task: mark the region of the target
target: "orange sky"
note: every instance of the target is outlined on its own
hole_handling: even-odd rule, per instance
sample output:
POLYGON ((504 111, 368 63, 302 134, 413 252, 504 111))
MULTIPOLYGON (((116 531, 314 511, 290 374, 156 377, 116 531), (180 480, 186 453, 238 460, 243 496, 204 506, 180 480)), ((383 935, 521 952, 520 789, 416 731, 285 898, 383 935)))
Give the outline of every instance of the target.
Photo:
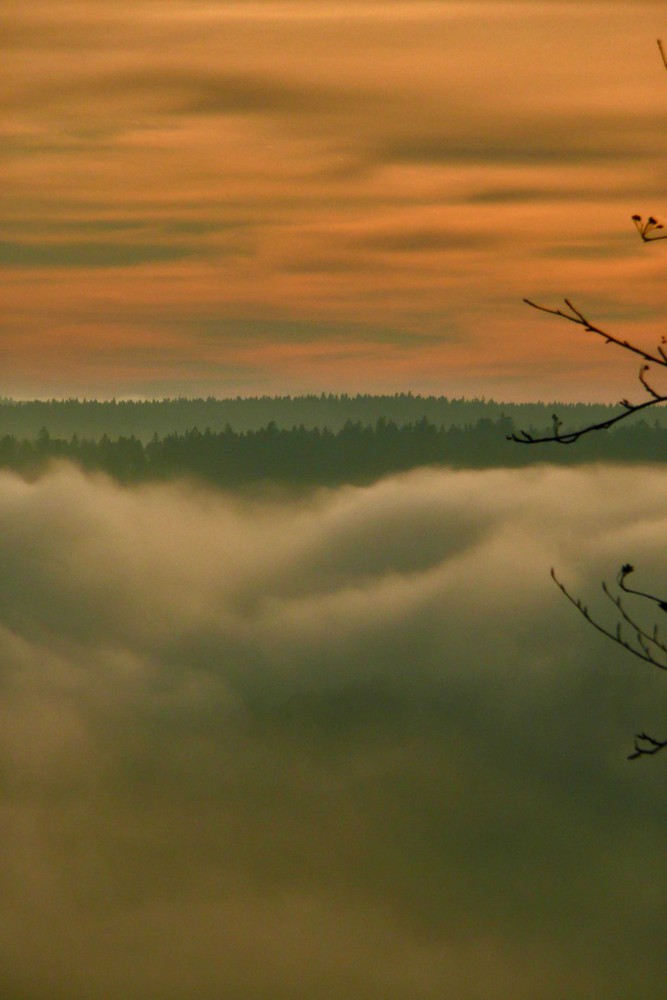
POLYGON ((0 393, 9 396, 141 396, 406 390, 515 399, 615 399, 632 391, 637 366, 570 327, 532 312, 520 302, 524 295, 555 305, 565 295, 615 333, 654 344, 664 331, 666 244, 644 247, 631 226, 632 212, 667 214, 665 191, 667 77, 654 41, 667 27, 663 3, 454 2, 345 0, 296 2, 124 0, 12 0, 4 5, 5 80, 1 250, 4 274, 0 393))

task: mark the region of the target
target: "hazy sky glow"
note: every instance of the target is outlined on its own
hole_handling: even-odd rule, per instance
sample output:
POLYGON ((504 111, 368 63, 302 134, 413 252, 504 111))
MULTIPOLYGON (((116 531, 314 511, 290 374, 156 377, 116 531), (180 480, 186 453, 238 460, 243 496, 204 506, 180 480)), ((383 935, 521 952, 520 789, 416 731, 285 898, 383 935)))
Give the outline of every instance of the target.
POLYGON ((573 329, 560 329, 521 305, 523 295, 554 302, 565 294, 620 333, 654 340, 665 306, 663 253, 639 242, 629 220, 632 212, 659 214, 664 203, 666 77, 654 42, 666 25, 660 3, 337 2, 196 2, 11 0, 5 5, 3 39, 10 112, 4 116, 2 206, 4 281, 1 392, 8 395, 244 394, 262 392, 414 390, 511 398, 617 398, 635 375, 597 345, 579 346, 573 329))
POLYGON ((638 728, 665 735, 664 676, 632 660, 578 619, 548 578, 550 564, 604 616, 599 581, 631 557, 647 587, 661 587, 667 479, 665 471, 601 468, 468 472, 422 470, 364 487, 324 491, 298 501, 249 502, 178 485, 127 490, 64 467, 30 485, 4 472, 0 478, 0 683, 0 996, 25 1000, 259 1000, 592 1000, 660 996, 665 980, 665 774, 663 758, 628 763, 625 759, 638 728))

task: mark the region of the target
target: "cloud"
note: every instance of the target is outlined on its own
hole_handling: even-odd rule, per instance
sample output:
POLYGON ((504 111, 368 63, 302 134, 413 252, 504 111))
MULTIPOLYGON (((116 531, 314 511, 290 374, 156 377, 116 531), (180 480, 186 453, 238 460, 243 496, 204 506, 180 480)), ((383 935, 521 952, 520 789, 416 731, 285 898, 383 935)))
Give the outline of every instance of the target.
POLYGON ((17 396, 355 391, 416 391, 515 398, 617 398, 628 392, 622 377, 609 372, 604 351, 558 371, 551 328, 520 319, 522 297, 581 298, 635 311, 626 336, 642 340, 648 329, 644 306, 660 312, 662 289, 658 250, 646 252, 629 222, 632 212, 659 213, 656 183, 666 151, 659 112, 664 71, 654 42, 655 4, 609 4, 601 40, 599 5, 523 3, 520 18, 512 4, 415 2, 261 3, 60 3, 7 4, 7 115, 3 117, 5 256, 12 268, 5 313, 4 391, 17 396), (272 355, 218 337, 212 354, 199 355, 201 339, 173 336, 173 324, 197 332, 210 315, 222 326, 231 318, 278 317, 272 355), (416 337, 394 349, 391 339, 337 360, 318 342, 319 332, 343 327, 414 332, 429 340, 438 330, 457 331, 439 346, 416 337), (314 336, 308 358, 285 345, 281 324, 286 316, 314 336), (136 362, 149 329, 154 364, 136 362), (110 343, 115 364, 97 364, 110 343))
POLYGON ((228 496, 181 484, 127 490, 61 466, 35 482, 0 476, 0 750, 2 855, 0 859, 0 984, 3 993, 27 1000, 142 997, 312 997, 325 981, 332 999, 494 998, 627 997, 638 987, 657 992, 665 973, 660 931, 665 870, 661 761, 631 766, 623 759, 637 728, 664 732, 663 677, 634 663, 577 617, 548 578, 553 563, 572 589, 596 606, 599 582, 631 558, 648 589, 661 586, 667 476, 660 470, 600 468, 469 472, 422 470, 362 487, 295 495, 228 496))
POLYGON ((309 87, 273 76, 222 72, 203 72, 195 67, 174 68, 167 64, 149 70, 117 71, 110 74, 87 75, 74 74, 64 82, 28 89, 24 97, 24 105, 43 110, 53 106, 62 108, 64 101, 88 114, 94 107, 117 113, 125 120, 130 112, 172 115, 217 115, 321 113, 341 102, 341 94, 335 91, 325 92, 319 86, 309 87))
POLYGON ((413 163, 474 163, 567 165, 588 164, 593 167, 597 161, 603 162, 632 160, 648 136, 660 136, 660 117, 656 114, 633 114, 630 108, 626 115, 606 114, 598 108, 588 114, 572 113, 564 115, 551 112, 541 117, 534 114, 522 121, 521 115, 500 113, 482 118, 477 110, 463 114, 452 113, 430 131, 389 139, 379 150, 379 158, 386 162, 413 163))
POLYGON ((374 233, 361 238, 360 244, 372 250, 391 253, 418 253, 455 250, 459 252, 467 249, 476 250, 490 242, 497 242, 499 238, 495 235, 453 230, 449 231, 434 229, 407 229, 374 233))
POLYGON ((0 245, 0 264, 5 268, 106 268, 138 266, 142 264, 178 260, 192 255, 195 251, 192 247, 158 244, 79 241, 37 243, 2 241, 0 245))
MULTIPOLYGON (((364 345, 402 345, 418 343, 441 342, 448 338, 448 333, 440 330, 431 334, 411 329, 409 325, 397 326, 359 322, 322 322, 259 316, 251 319, 243 317, 205 320, 190 332, 192 336, 197 336, 201 343, 222 340, 227 344, 275 347, 280 344, 301 345, 306 349, 332 351, 347 344, 352 351, 363 349, 364 345)), ((317 262, 312 261, 311 266, 315 268, 317 262)), ((321 268, 327 266, 325 262, 320 263, 321 268)))

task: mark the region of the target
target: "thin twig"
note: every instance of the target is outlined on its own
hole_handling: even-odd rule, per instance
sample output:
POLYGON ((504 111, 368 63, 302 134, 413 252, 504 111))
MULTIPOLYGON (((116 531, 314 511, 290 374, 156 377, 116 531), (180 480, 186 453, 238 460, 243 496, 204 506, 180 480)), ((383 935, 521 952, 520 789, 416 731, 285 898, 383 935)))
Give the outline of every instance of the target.
POLYGON ((525 431, 513 432, 507 439, 514 442, 524 444, 537 444, 553 442, 563 444, 571 444, 592 431, 605 430, 625 419, 631 415, 663 402, 667 402, 667 395, 654 398, 637 405, 629 404, 626 399, 620 402, 625 407, 625 411, 613 417, 595 424, 590 425, 575 431, 536 437, 525 431))
POLYGON ((627 577, 634 572, 634 567, 630 564, 624 564, 618 574, 617 581, 619 588, 628 594, 634 595, 656 603, 662 611, 667 611, 667 601, 655 595, 632 588, 627 586, 625 581, 627 577))
MULTIPOLYGON (((651 367, 645 363, 640 369, 638 377, 645 391, 651 398, 639 404, 631 404, 626 398, 620 402, 625 411, 615 416, 574 431, 561 433, 562 422, 554 414, 553 423, 554 430, 552 434, 536 437, 523 430, 509 435, 508 440, 523 444, 538 444, 554 442, 561 444, 571 444, 590 432, 608 429, 628 417, 658 404, 667 402, 667 394, 659 394, 648 381, 647 374, 651 367)), ((603 338, 606 343, 614 344, 622 349, 638 355, 646 361, 667 369, 667 353, 660 344, 657 348, 657 353, 648 352, 626 340, 622 340, 594 324, 568 299, 563 299, 569 312, 560 309, 544 306, 526 298, 524 302, 533 308, 566 320, 580 326, 585 330, 603 338)), ((634 220, 640 220, 640 216, 634 216, 634 220)), ((656 222, 651 218, 650 223, 656 222)))
POLYGON ((667 740, 658 740, 646 733, 641 733, 636 735, 634 743, 634 752, 627 757, 628 760, 633 760, 643 756, 650 756, 655 754, 667 747, 667 740))
POLYGON ((667 238, 667 234, 656 235, 656 231, 664 229, 664 225, 658 221, 655 217, 649 216, 645 221, 640 214, 633 214, 632 220, 643 242, 647 243, 667 238))
MULTIPOLYGON (((578 599, 573 597, 562 582, 557 577, 553 567, 550 573, 554 581, 567 599, 585 619, 590 624, 599 632, 609 638, 636 657, 662 670, 667 670, 667 665, 656 659, 651 649, 650 643, 667 654, 667 649, 658 638, 657 625, 652 635, 639 626, 625 609, 620 598, 612 594, 603 581, 602 588, 605 594, 612 602, 623 618, 633 629, 639 649, 626 640, 621 633, 621 624, 617 623, 615 632, 610 631, 593 618, 585 605, 578 599)), ((643 731, 636 735, 634 741, 634 749, 627 759, 634 760, 644 756, 652 756, 667 747, 667 740, 659 740, 643 731)), ((633 571, 633 567, 626 565, 621 568, 618 579, 620 585, 627 574, 633 571)), ((654 600, 658 599, 642 592, 623 588, 629 593, 654 600)))
POLYGON ((526 298, 522 301, 536 309, 560 317, 583 327, 586 331, 594 333, 602 337, 606 343, 612 343, 627 351, 637 354, 646 361, 665 367, 665 360, 657 354, 652 354, 632 344, 626 340, 621 340, 613 335, 590 322, 572 303, 568 298, 564 299, 565 304, 571 310, 572 316, 560 309, 555 309, 538 304, 526 298))
POLYGON ((667 665, 660 662, 644 647, 637 649, 622 636, 618 630, 612 632, 593 618, 588 609, 578 598, 573 597, 557 577, 553 567, 550 574, 556 584, 567 599, 585 619, 592 626, 599 632, 625 649, 639 659, 661 670, 667 670, 667 665))
MULTIPOLYGON (((654 646, 667 656, 667 646, 665 646, 658 636, 657 626, 654 626, 653 634, 648 632, 634 620, 624 606, 620 597, 612 593, 603 581, 602 588, 605 595, 611 602, 625 621, 632 629, 635 633, 638 643, 643 639, 654 646)), ((647 648, 642 642, 642 647, 645 651, 647 648)), ((656 661, 656 666, 661 666, 656 661)), ((652 655, 649 651, 648 655, 652 655)))

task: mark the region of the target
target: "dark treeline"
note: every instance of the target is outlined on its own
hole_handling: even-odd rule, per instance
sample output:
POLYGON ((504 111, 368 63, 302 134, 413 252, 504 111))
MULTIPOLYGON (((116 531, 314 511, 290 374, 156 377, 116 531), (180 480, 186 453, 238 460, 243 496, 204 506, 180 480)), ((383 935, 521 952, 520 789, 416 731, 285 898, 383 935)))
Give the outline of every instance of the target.
POLYGON ((195 427, 221 432, 228 426, 237 431, 259 430, 272 422, 281 430, 295 427, 341 429, 349 422, 370 425, 383 418, 400 426, 415 424, 424 418, 439 427, 466 426, 484 418, 495 421, 507 414, 520 427, 532 426, 543 430, 551 426, 551 412, 557 411, 567 428, 608 418, 618 408, 593 404, 501 403, 484 399, 463 399, 401 393, 393 395, 316 395, 219 399, 176 399, 133 401, 64 400, 0 401, 0 435, 13 435, 20 438, 35 438, 44 427, 51 436, 69 439, 75 434, 82 438, 99 439, 105 434, 111 438, 133 436, 147 443, 156 433, 161 438, 173 433, 183 434, 195 427))
POLYGON ((229 427, 221 432, 192 430, 182 434, 171 434, 143 443, 136 437, 90 439, 53 437, 45 430, 33 440, 8 435, 0 439, 0 466, 29 475, 39 474, 56 458, 69 460, 89 471, 102 471, 127 484, 189 476, 220 486, 230 488, 266 481, 295 485, 322 485, 348 482, 367 483, 383 475, 429 464, 459 468, 516 467, 537 462, 582 463, 593 461, 633 462, 663 462, 667 457, 667 429, 642 422, 580 440, 576 448, 554 444, 538 448, 507 441, 514 424, 509 417, 493 421, 485 418, 468 427, 437 427, 425 419, 401 426, 383 418, 370 425, 349 422, 339 430, 300 427, 284 430, 272 423, 256 431, 238 432, 229 427))

